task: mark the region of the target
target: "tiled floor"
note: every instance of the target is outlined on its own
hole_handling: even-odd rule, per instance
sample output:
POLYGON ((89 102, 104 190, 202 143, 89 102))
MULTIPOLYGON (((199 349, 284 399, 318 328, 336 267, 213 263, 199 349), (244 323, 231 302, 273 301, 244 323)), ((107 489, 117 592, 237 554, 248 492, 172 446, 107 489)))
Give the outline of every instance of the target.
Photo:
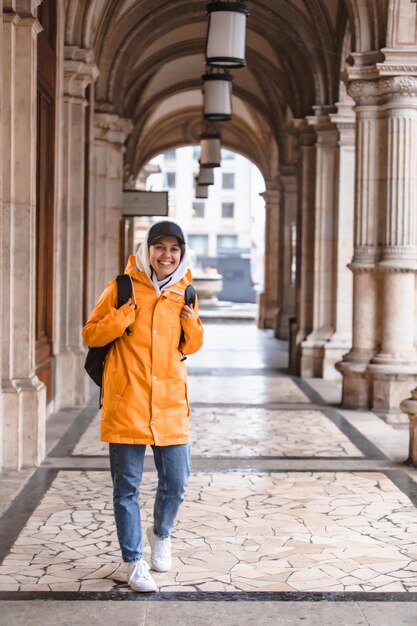
MULTIPOLYGON (((191 426, 191 438, 193 455, 216 456, 225 456, 231 454, 235 457, 247 456, 310 457, 331 457, 362 456, 362 452, 351 442, 347 436, 320 411, 314 410, 274 410, 257 408, 203 407, 193 408, 191 426)), ((107 454, 108 444, 99 441, 100 416, 97 415, 74 449, 72 454, 86 456, 101 456, 107 454)))
MULTIPOLYGON (((378 431, 379 420, 369 414, 371 428, 355 429, 353 418, 346 419, 335 406, 329 406, 309 386, 282 374, 283 357, 272 336, 245 325, 229 326, 214 325, 207 328, 207 361, 203 352, 189 359, 189 384, 192 407, 193 473, 173 536, 173 571, 155 576, 163 598, 191 597, 197 592, 219 600, 233 593, 244 599, 248 594, 270 594, 271 599, 279 597, 314 598, 316 594, 349 598, 352 593, 365 601, 373 595, 391 600, 401 598, 417 599, 417 471, 392 462, 373 445, 369 433, 378 431), (254 371, 245 363, 239 371, 238 349, 244 343, 254 371), (286 466, 278 471, 274 462, 281 460, 286 466), (359 470, 358 464, 368 463, 365 471, 359 470), (216 361, 222 368, 211 369, 216 361)), ((0 567, 0 599, 17 599, 24 592, 27 598, 45 597, 63 599, 66 593, 78 593, 80 598, 95 598, 94 594, 110 594, 112 598, 129 599, 136 595, 117 579, 121 577, 120 556, 114 528, 110 477, 106 465, 107 445, 99 441, 99 415, 93 411, 64 457, 58 453, 55 465, 41 468, 3 518, 5 559, 0 567)), ((144 475, 140 496, 144 529, 151 521, 156 474, 149 467, 144 475)))
MULTIPOLYGON (((275 473, 235 472, 206 474, 200 472, 193 474, 173 538, 173 567, 170 573, 154 575, 162 591, 417 591, 417 511, 410 501, 383 473, 333 473, 293 472, 275 473)), ((119 561, 111 504, 111 488, 108 473, 61 471, 26 525, 0 568, 0 589, 11 591, 110 591, 114 585, 111 579, 119 561)), ((143 482, 141 498, 144 527, 151 524, 155 478, 147 474, 143 482)))

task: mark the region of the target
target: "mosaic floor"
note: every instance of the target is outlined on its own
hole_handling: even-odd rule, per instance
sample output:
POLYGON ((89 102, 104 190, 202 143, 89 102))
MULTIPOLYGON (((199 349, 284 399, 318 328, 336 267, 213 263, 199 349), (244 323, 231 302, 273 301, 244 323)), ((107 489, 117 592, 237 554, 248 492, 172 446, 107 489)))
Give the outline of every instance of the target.
MULTIPOLYGON (((179 593, 246 594, 250 593, 289 594, 362 594, 363 599, 376 594, 395 594, 417 599, 417 491, 416 472, 393 464, 331 407, 311 401, 305 385, 300 388, 294 379, 242 372, 242 377, 236 376, 236 355, 220 357, 225 368, 232 362, 233 376, 219 376, 206 367, 202 355, 196 363, 196 373, 190 368, 190 393, 192 401, 192 429, 193 473, 173 535, 173 565, 172 572, 154 575, 161 591, 174 598, 179 593), (272 459, 286 460, 285 470, 277 471, 272 464, 272 459), (228 458, 233 469, 224 469, 219 460, 228 458), (357 470, 357 463, 369 463, 366 470, 357 470), (254 465, 262 457, 262 471, 254 465), (297 460, 305 464, 300 471, 297 460)), ((93 410, 65 458, 57 455, 59 466, 40 468, 10 510, 10 524, 6 527, 9 544, 2 547, 5 557, 0 567, 0 598, 11 599, 24 592, 34 599, 42 593, 58 597, 64 592, 85 594, 106 593, 129 599, 134 594, 121 580, 123 572, 113 519, 110 473, 99 464, 107 454, 107 445, 98 441, 99 415, 93 410)), ((155 483, 155 471, 145 471, 141 491, 143 528, 151 524, 155 483)), ((150 551, 145 543, 145 558, 150 551)))
MULTIPOLYGON (((361 451, 320 411, 308 410, 271 410, 255 408, 207 408, 197 407, 192 410, 191 429, 191 442, 194 455, 215 456, 229 455, 232 449, 233 457, 259 456, 298 457, 328 457, 363 456, 361 451)), ((84 456, 107 456, 108 444, 99 441, 100 417, 98 413, 74 449, 72 454, 84 456)), ((147 447, 147 454, 152 455, 151 449, 147 447)))

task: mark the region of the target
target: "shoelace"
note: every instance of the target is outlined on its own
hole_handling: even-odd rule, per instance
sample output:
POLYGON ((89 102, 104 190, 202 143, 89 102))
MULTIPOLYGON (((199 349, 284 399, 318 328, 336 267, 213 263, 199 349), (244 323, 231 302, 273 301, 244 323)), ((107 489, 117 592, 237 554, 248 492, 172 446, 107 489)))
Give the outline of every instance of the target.
POLYGON ((150 579, 149 567, 146 562, 142 561, 138 561, 135 566, 133 570, 129 580, 133 580, 132 579, 137 573, 141 577, 148 579, 150 579))

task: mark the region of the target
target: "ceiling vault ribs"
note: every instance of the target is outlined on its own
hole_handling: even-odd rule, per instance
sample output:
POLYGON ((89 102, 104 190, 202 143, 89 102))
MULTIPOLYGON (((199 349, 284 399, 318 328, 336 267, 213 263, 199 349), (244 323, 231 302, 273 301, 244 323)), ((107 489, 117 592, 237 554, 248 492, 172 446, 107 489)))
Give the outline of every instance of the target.
MULTIPOLYGON (((134 125, 125 158, 138 161, 141 150, 150 155, 153 151, 152 144, 162 146, 161 128, 169 128, 176 142, 182 142, 181 133, 186 129, 190 139, 190 128, 197 129, 199 116, 201 126, 201 76, 204 72, 204 50, 207 27, 206 5, 208 0, 93 0, 66 0, 66 44, 93 49, 100 73, 96 86, 97 107, 131 119, 134 125), (171 111, 172 123, 165 119, 167 102, 174 107, 171 111), (191 126, 186 123, 185 111, 191 118, 191 126), (179 125, 174 133, 173 123, 179 125)), ((270 138, 285 162, 285 137, 289 120, 312 115, 314 106, 333 105, 338 100, 340 84, 340 70, 343 65, 342 54, 346 54, 346 41, 351 42, 352 51, 369 51, 384 45, 389 0, 251 0, 247 31, 247 67, 235 73, 233 88, 236 122, 227 123, 224 131, 230 144, 242 152, 249 150, 244 141, 254 141, 252 134, 270 138), (239 140, 239 129, 246 128, 239 140)), ((256 153, 251 157, 266 166, 271 148, 265 141, 255 141, 256 153)))

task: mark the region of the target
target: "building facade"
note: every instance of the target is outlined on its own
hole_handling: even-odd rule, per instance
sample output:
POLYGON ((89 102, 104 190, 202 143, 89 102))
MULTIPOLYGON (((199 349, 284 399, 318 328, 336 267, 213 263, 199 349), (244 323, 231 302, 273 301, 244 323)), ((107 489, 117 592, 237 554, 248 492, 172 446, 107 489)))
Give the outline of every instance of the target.
MULTIPOLYGON (((290 318, 294 326, 290 344, 294 372, 304 376, 342 377, 344 406, 370 408, 390 420, 397 419, 399 403, 416 384, 417 136, 417 6, 414 0, 251 0, 247 36, 247 67, 236 73, 233 88, 233 120, 220 124, 223 146, 249 158, 258 167, 265 181, 265 286, 261 297, 259 325, 287 339, 290 318)), ((202 123, 201 88, 207 20, 204 1, 98 0, 3 0, 1 4, 1 174, 0 379, 1 466, 12 470, 39 464, 45 453, 45 420, 51 411, 84 405, 91 391, 83 369, 85 350, 79 330, 104 284, 118 273, 125 224, 121 217, 122 189, 132 187, 145 163, 163 152, 198 143, 202 123)))
POLYGON ((158 156, 152 160, 152 165, 158 166, 159 172, 149 175, 146 182, 146 189, 156 191, 167 189, 169 193, 169 214, 183 225, 188 235, 188 242, 195 258, 194 267, 204 272, 205 266, 204 257, 214 258, 221 254, 240 253, 251 257, 253 278, 258 286, 262 289, 263 281, 264 232, 264 201, 260 195, 264 190, 264 182, 258 169, 246 158, 230 150, 221 149, 221 167, 214 169, 214 184, 208 187, 208 199, 195 198, 195 178, 198 174, 200 150, 199 146, 186 146, 158 156))

